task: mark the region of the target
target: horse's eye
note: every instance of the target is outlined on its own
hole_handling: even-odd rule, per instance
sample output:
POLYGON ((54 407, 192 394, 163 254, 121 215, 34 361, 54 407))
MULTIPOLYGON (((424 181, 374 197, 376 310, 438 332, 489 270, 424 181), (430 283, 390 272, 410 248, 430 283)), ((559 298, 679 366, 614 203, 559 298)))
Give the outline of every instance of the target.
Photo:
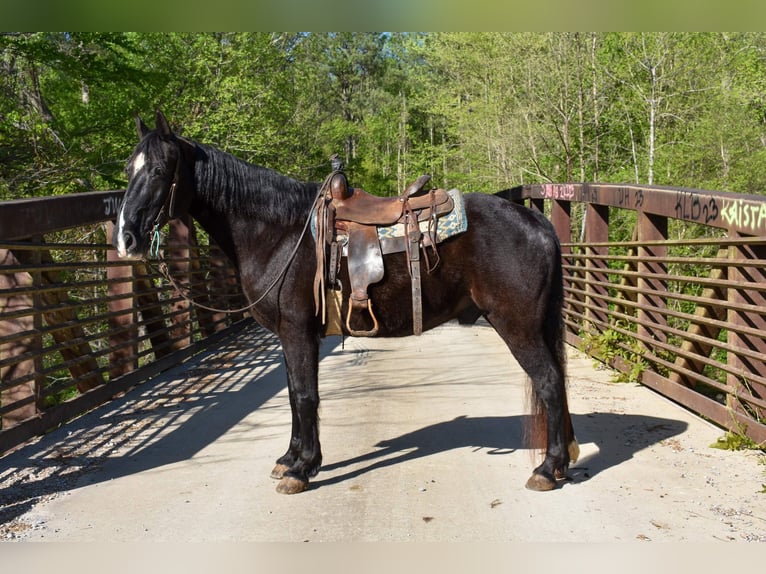
POLYGON ((152 172, 154 176, 158 177, 162 177, 164 174, 164 170, 161 166, 157 166, 153 168, 152 172))

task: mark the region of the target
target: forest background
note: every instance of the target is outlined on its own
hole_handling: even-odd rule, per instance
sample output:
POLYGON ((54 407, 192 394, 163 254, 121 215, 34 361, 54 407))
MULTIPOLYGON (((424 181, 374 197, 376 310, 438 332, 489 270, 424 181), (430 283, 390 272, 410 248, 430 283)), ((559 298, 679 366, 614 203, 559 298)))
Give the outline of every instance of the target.
POLYGON ((766 191, 766 33, 607 33, 603 32, 495 33, 5 33, 0 35, 0 200, 125 187, 125 163, 137 141, 133 114, 140 113, 151 125, 154 109, 159 107, 182 134, 299 179, 320 181, 329 172, 329 155, 340 153, 351 182, 377 194, 395 194, 422 173, 432 174, 434 185, 490 193, 525 183, 582 181, 676 186, 757 194, 766 191))

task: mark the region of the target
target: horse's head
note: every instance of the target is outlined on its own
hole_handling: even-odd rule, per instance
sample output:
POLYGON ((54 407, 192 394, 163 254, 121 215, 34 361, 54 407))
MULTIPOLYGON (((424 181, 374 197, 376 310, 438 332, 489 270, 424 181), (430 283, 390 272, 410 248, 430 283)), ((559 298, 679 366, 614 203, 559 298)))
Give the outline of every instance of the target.
POLYGON ((156 111, 156 128, 151 131, 137 115, 136 124, 140 140, 127 164, 128 185, 119 211, 113 238, 119 257, 142 257, 147 251, 155 231, 160 229, 168 220, 181 215, 187 210, 191 195, 189 187, 193 171, 193 144, 175 135, 161 111, 156 111))

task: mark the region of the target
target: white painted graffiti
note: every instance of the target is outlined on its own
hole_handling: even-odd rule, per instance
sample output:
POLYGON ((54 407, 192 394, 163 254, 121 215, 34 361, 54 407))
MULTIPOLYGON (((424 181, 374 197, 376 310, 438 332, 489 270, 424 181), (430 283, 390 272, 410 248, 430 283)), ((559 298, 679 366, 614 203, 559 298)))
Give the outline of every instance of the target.
POLYGON ((724 201, 721 213, 723 219, 728 225, 742 228, 746 228, 754 231, 766 229, 766 202, 762 203, 753 203, 749 201, 741 200, 724 201))
POLYGON ((121 199, 117 197, 111 197, 102 199, 104 206, 104 215, 108 217, 114 216, 117 214, 121 201, 121 199))

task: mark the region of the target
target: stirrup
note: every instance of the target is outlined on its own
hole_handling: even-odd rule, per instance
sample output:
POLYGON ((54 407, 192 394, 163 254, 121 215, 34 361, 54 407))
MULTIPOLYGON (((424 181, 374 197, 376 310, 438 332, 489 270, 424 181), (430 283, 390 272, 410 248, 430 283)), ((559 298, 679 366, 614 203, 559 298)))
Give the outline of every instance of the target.
POLYGON ((349 332, 352 336, 369 337, 373 337, 378 333, 379 327, 378 321, 372 310, 371 300, 367 298, 367 309, 373 321, 373 327, 368 331, 351 329, 350 320, 353 308, 351 302, 349 302, 348 310, 346 320, 346 326, 349 332))

